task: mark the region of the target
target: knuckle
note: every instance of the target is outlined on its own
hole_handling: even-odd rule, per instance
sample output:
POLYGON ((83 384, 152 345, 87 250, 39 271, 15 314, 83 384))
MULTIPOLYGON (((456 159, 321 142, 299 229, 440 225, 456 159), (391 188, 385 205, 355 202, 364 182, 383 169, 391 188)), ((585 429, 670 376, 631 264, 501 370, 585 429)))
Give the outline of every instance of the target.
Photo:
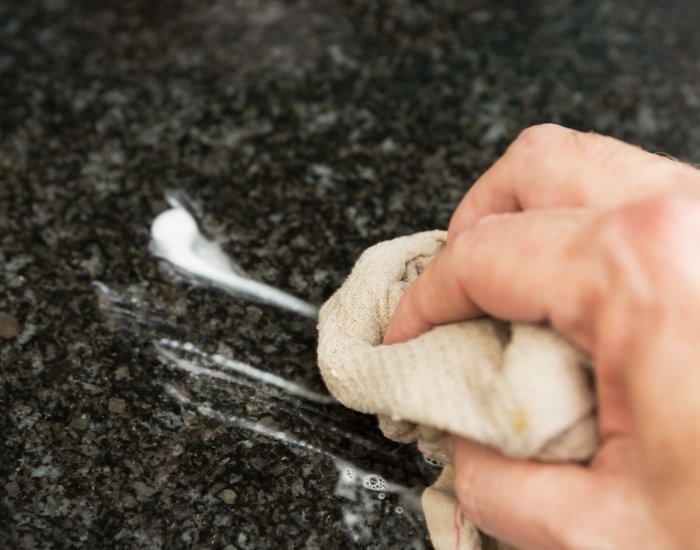
POLYGON ((544 546, 553 549, 582 550, 590 547, 590 535, 580 532, 569 520, 569 518, 562 518, 562 522, 556 525, 549 524, 541 529, 540 539, 546 542, 544 546))
POLYGON ((542 160, 544 154, 558 158, 570 157, 577 158, 584 156, 590 158, 594 158, 603 163, 613 162, 619 155, 629 151, 629 146, 614 138, 590 132, 582 132, 554 124, 549 123, 530 127, 523 130, 510 147, 509 152, 515 155, 520 155, 533 160, 542 160))
POLYGON ((548 123, 528 127, 521 132, 511 145, 508 152, 514 155, 520 155, 529 156, 539 154, 556 147, 565 142, 572 139, 578 134, 577 132, 555 124, 548 123))
POLYGON ((695 243, 700 229, 700 204, 697 200, 679 196, 668 196, 646 200, 623 210, 618 221, 618 230, 623 238, 631 244, 636 243, 641 251, 649 251, 659 247, 672 247, 690 236, 695 243))
POLYGON ((592 236, 594 258, 602 259, 606 274, 602 296, 619 290, 642 311, 653 312, 663 310, 666 306, 663 298, 669 292, 676 293, 682 288, 689 291, 695 286, 694 280, 700 276, 700 265, 697 260, 697 250, 700 239, 700 202, 683 197, 663 197, 646 200, 623 208, 605 216, 592 236))
POLYGON ((488 230, 485 230, 485 225, 490 221, 496 221, 509 214, 498 214, 489 216, 478 221, 472 228, 460 231, 451 236, 446 247, 445 262, 447 271, 463 278, 470 276, 471 271, 463 268, 479 256, 485 244, 485 240, 488 230))
POLYGON ((452 254, 458 256, 469 248, 469 243, 471 239, 473 232, 472 230, 462 230, 451 235, 448 241, 447 246, 452 254))
POLYGON ((475 249, 478 244, 476 237, 479 232, 473 229, 466 229, 458 232, 451 236, 444 251, 444 258, 447 271, 463 277, 466 273, 463 267, 467 260, 475 255, 475 249))

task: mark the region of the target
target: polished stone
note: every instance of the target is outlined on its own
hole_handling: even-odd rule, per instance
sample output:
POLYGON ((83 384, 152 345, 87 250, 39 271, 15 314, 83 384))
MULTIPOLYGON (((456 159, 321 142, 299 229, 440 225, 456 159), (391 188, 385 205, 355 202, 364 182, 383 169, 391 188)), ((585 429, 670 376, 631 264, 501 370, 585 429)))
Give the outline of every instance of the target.
POLYGON ((0 547, 74 546, 283 548, 406 547, 428 543, 413 493, 436 475, 414 450, 384 441, 371 418, 334 406, 305 402, 273 387, 224 369, 221 362, 231 358, 323 392, 315 366, 315 323, 192 281, 155 258, 149 249, 149 223, 166 208, 166 191, 183 196, 202 227, 250 276, 320 305, 341 282, 359 253, 375 241, 447 224, 458 199, 525 126, 546 121, 613 135, 691 162, 700 152, 699 7, 688 1, 497 1, 310 0, 293 2, 233 0, 124 1, 0 0, 0 453, 0 547), (364 471, 406 488, 379 494, 356 485, 364 471))

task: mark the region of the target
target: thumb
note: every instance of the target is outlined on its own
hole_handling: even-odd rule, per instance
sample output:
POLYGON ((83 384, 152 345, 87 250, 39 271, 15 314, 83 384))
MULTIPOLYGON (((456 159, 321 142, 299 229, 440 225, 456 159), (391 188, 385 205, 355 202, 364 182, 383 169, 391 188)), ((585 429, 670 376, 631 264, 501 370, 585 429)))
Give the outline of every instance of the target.
POLYGON ((600 534, 581 528, 589 522, 584 517, 594 510, 600 482, 590 470, 576 464, 550 464, 510 459, 488 448, 456 436, 452 436, 452 453, 455 470, 455 489, 463 514, 482 531, 523 549, 576 548, 604 548, 605 543, 594 538, 600 534))

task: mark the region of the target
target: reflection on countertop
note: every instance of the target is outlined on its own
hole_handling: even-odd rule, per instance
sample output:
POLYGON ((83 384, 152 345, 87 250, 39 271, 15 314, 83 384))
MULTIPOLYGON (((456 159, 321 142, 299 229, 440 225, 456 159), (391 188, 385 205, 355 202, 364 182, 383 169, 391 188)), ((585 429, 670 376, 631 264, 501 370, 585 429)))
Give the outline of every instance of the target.
POLYGON ((546 121, 613 135, 691 162, 700 152, 699 7, 689 2, 543 0, 539 1, 220 0, 136 1, 0 0, 0 409, 0 547, 78 546, 278 548, 429 547, 417 496, 438 472, 413 449, 384 440, 372 418, 344 409, 328 397, 316 369, 314 308, 302 316, 253 295, 241 295, 182 271, 153 253, 150 224, 170 207, 165 198, 179 192, 205 241, 235 262, 237 274, 318 306, 339 286, 360 251, 376 241, 446 224, 460 197, 524 127, 546 121))

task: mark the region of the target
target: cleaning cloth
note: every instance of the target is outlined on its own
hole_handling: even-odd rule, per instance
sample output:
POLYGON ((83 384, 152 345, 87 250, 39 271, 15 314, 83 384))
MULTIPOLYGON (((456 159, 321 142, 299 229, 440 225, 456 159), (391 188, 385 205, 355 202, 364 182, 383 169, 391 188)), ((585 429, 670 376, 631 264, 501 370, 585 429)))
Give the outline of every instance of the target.
POLYGON ((437 550, 499 548, 499 544, 480 533, 461 516, 454 492, 452 467, 440 441, 447 431, 492 447, 510 457, 560 461, 580 461, 589 458, 596 450, 595 402, 591 381, 590 358, 549 327, 537 324, 515 323, 486 318, 439 326, 408 342, 386 346, 382 344, 386 328, 401 295, 444 246, 448 235, 443 231, 429 231, 380 243, 363 252, 345 283, 321 308, 319 320, 318 360, 322 376, 331 393, 346 406, 359 411, 378 415, 380 428, 389 439, 404 443, 416 442, 425 455, 446 463, 443 473, 423 494, 422 503, 431 540, 437 550))

